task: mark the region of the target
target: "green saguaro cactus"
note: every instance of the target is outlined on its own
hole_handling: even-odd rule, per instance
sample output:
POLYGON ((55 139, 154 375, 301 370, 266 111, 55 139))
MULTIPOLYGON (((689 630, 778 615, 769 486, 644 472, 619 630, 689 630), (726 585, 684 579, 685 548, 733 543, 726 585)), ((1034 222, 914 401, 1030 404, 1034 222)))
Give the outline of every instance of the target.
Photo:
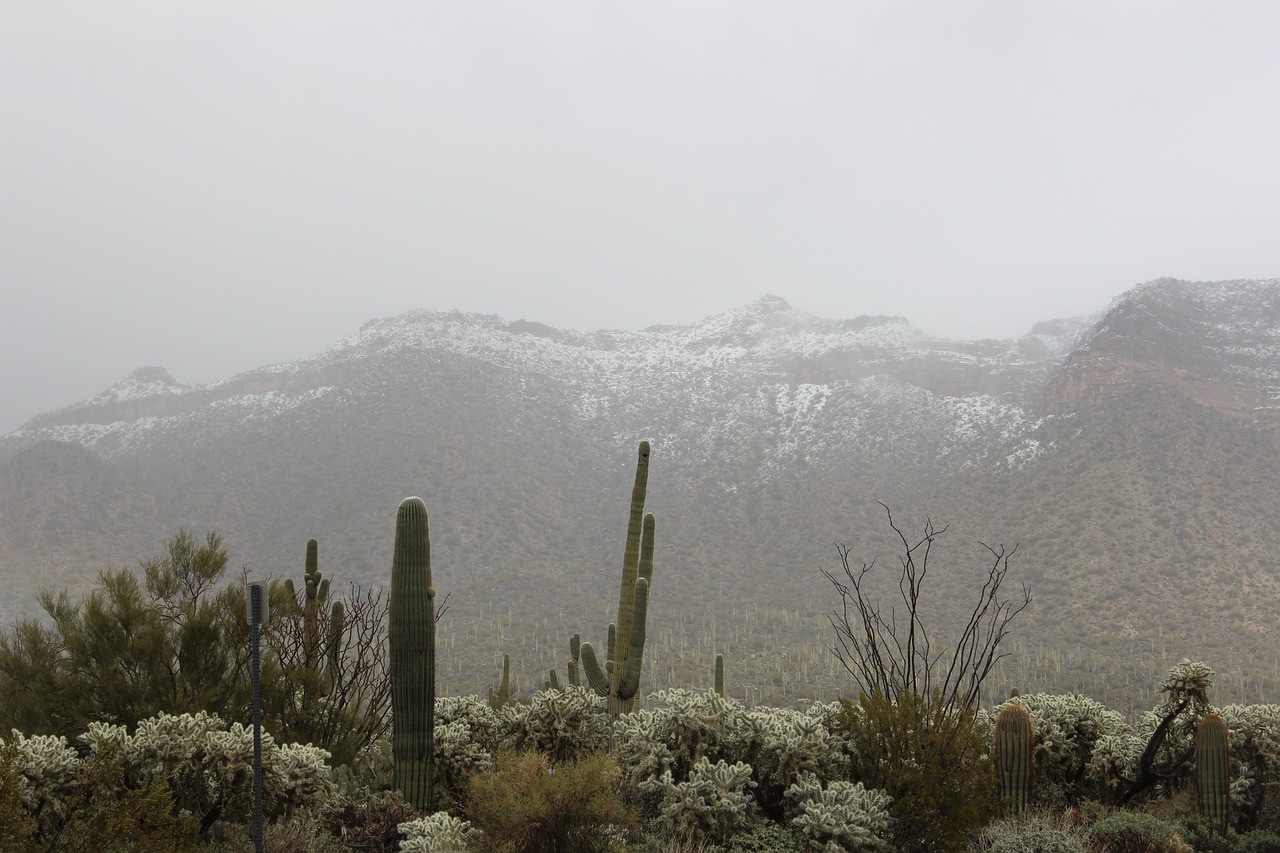
POLYGON ((308 540, 306 547, 303 599, 300 603, 292 579, 286 578, 283 583, 295 615, 301 615, 303 620, 303 661, 307 674, 305 678, 304 693, 308 700, 327 695, 332 689, 335 682, 341 650, 345 611, 342 601, 333 602, 327 615, 323 611, 328 602, 331 579, 323 577, 318 567, 318 542, 314 538, 308 540), (323 642, 321 638, 322 628, 328 633, 323 642), (322 671, 327 658, 327 667, 322 671))
POLYGON ((568 681, 569 685, 576 687, 581 685, 580 668, 580 634, 576 633, 570 639, 570 658, 567 665, 568 681))
POLYGON ((1001 710, 996 719, 994 738, 994 757, 1000 795, 1012 811, 1017 812, 1025 810, 1029 804, 1034 778, 1034 735, 1031 718, 1026 709, 1019 705, 1008 705, 1001 710))
POLYGON ((1196 775, 1199 811, 1215 832, 1225 834, 1229 823, 1230 799, 1229 733, 1225 721, 1218 714, 1208 714, 1198 723, 1195 741, 1196 775))
POLYGON ((653 516, 644 512, 650 451, 650 443, 644 440, 640 443, 626 539, 617 621, 609 626, 605 666, 601 666, 593 645, 581 642, 581 655, 583 670, 591 687, 600 695, 606 698, 611 719, 632 709, 639 686, 644 650, 649 589, 652 580, 655 525, 653 516))
POLYGON ((723 698, 725 694, 724 689, 724 666, 723 655, 718 653, 715 660, 714 675, 714 689, 716 694, 723 698))
POLYGON ((510 700, 510 656, 504 653, 501 679, 496 691, 493 687, 489 687, 488 701, 491 708, 497 710, 508 704, 510 700))
POLYGON ((389 621, 389 654, 392 695, 392 752, 395 785, 407 802, 426 812, 432 811, 434 789, 433 736, 435 689, 435 590, 432 583, 427 509, 421 499, 413 497, 403 501, 398 508, 392 566, 389 621))

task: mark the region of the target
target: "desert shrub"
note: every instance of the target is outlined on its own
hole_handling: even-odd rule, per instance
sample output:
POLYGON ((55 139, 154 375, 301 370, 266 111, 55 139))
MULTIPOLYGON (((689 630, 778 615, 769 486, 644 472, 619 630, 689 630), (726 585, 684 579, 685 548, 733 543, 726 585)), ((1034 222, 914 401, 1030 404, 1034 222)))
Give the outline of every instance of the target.
POLYGON ((1236 842, 1233 853, 1280 853, 1280 835, 1268 830, 1260 830, 1242 834, 1236 842))
POLYGON ((1069 832, 1062 830, 1037 830, 1023 834, 999 839, 987 849, 989 853, 1087 853, 1087 848, 1081 840, 1069 832))
POLYGON ((400 853, 464 853, 472 845, 480 843, 483 833, 471 827, 470 822, 450 815, 446 812, 438 811, 424 818, 420 818, 400 825, 399 829, 406 836, 400 847, 400 853))
MULTIPOLYGON (((172 796, 163 780, 154 779, 139 788, 125 786, 126 763, 119 747, 100 750, 85 760, 75 764, 72 778, 59 792, 57 801, 36 797, 26 802, 34 805, 36 821, 30 823, 18 822, 17 832, 26 835, 26 849, 58 850, 64 853, 126 853, 172 853, 194 850, 200 824, 194 817, 177 814, 172 796)), ((38 759, 30 750, 24 757, 25 766, 18 783, 28 792, 39 789, 38 778, 26 775, 38 759)), ((13 744, 16 753, 22 744, 13 744)))
POLYGON ((634 823, 635 817, 620 795, 621 771, 610 757, 600 754, 552 766, 546 754, 535 752, 507 753, 498 754, 495 770, 474 774, 467 786, 466 813, 474 825, 484 832, 488 849, 514 853, 586 853, 606 850, 611 836, 634 823))
POLYGON ((719 849, 741 853, 804 853, 810 849, 806 834, 799 828, 777 824, 771 821, 764 820, 755 823, 731 836, 719 849))
POLYGON ((663 826, 680 838, 718 842, 725 840, 750 824, 753 816, 754 800, 747 791, 754 786, 751 766, 741 762, 729 764, 722 760, 713 764, 703 756, 694 765, 685 781, 677 781, 669 770, 657 779, 648 779, 640 784, 640 789, 661 792, 660 816, 663 826))
POLYGON ((29 849, 36 830, 35 823, 24 805, 24 782, 20 769, 20 756, 17 746, 11 742, 2 742, 0 746, 0 853, 20 853, 29 849))
POLYGON ((892 797, 893 847, 901 851, 949 851, 962 850, 966 837, 997 813, 995 778, 988 751, 988 727, 966 710, 950 711, 940 702, 926 702, 922 697, 901 693, 895 703, 880 694, 862 694, 857 705, 842 699, 845 709, 842 719, 852 752, 853 778, 868 788, 882 790, 892 797))
MULTIPOLYGON (((348 849, 330 833, 315 814, 305 814, 287 822, 266 823, 263 834, 264 848, 272 853, 345 853, 348 849)), ((254 853, 255 848, 250 826, 242 823, 220 822, 212 827, 209 834, 210 842, 201 849, 211 853, 254 853)))
POLYGON ((339 839, 345 849, 362 853, 397 853, 402 837, 400 826, 423 816, 421 812, 405 802, 397 791, 383 791, 367 795, 353 797, 345 795, 334 796, 321 809, 321 819, 331 835, 339 839))
POLYGON ((1104 844, 1108 853, 1194 853, 1193 848, 1184 841, 1178 826, 1148 814, 1126 811, 1117 811, 1097 821, 1091 829, 1091 837, 1097 843, 1104 844))

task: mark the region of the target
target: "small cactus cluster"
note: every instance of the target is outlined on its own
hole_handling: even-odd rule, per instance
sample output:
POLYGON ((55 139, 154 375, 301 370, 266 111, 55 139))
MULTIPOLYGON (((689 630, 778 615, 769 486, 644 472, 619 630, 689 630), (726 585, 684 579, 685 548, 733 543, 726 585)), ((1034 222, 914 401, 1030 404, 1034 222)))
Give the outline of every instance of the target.
MULTIPOLYGON (((650 451, 650 443, 644 440, 640 444, 626 540, 617 621, 609 625, 605 661, 603 667, 591 643, 580 643, 581 660, 589 685, 599 696, 606 697, 610 718, 632 711, 639 687, 644 651, 649 590, 652 578, 655 525, 654 517, 644 512, 650 451)), ((570 663, 571 683, 574 666, 570 663)))

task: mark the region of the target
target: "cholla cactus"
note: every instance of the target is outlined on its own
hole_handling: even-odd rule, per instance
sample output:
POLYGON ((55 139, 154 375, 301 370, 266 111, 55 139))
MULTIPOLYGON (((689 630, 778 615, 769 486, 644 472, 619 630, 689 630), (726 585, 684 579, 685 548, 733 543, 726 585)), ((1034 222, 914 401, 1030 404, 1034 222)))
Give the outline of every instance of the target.
POLYGON ((824 788, 816 776, 806 773, 786 791, 787 798, 800 813, 792 821, 809 835, 812 847, 828 853, 876 853, 892 849, 887 842, 892 821, 888 811, 893 799, 883 791, 867 789, 860 783, 834 781, 824 788))
POLYGON ((804 776, 810 775, 823 779, 847 778, 849 770, 848 756, 843 750, 843 737, 836 731, 830 706, 820 705, 804 711, 776 708, 755 708, 747 714, 754 731, 754 742, 750 749, 750 760, 758 786, 756 790, 757 802, 769 817, 781 818, 784 810, 784 793, 804 776))
POLYGON ((426 817, 399 824, 398 831, 406 837, 399 845, 400 853, 464 853, 483 838, 483 832, 472 827, 470 822, 450 815, 440 810, 426 817))
POLYGON ((547 754, 553 762, 574 760, 595 752, 603 751, 607 746, 608 716, 589 687, 570 687, 564 690, 539 692, 533 696, 529 704, 508 706, 500 712, 507 728, 509 745, 518 750, 531 750, 547 754))
POLYGON ((669 688, 652 696, 654 707, 619 719, 617 731, 616 756, 634 783, 669 771, 677 782, 686 779, 699 758, 733 761, 744 759, 754 738, 755 729, 741 703, 734 699, 721 697, 712 692, 669 688))
POLYGON ((742 762, 731 764, 721 761, 712 764, 704 757, 694 765, 687 781, 676 782, 669 771, 659 779, 651 779, 641 784, 640 789, 660 791, 664 796, 660 811, 664 824, 677 835, 700 840, 718 841, 726 839, 751 819, 753 801, 746 789, 756 786, 751 777, 753 768, 742 762))
POLYGON ((37 815, 42 822, 60 823, 66 814, 70 799, 77 792, 80 761, 75 750, 68 746, 65 737, 37 735, 28 737, 13 729, 8 742, 16 746, 23 804, 30 813, 37 815))

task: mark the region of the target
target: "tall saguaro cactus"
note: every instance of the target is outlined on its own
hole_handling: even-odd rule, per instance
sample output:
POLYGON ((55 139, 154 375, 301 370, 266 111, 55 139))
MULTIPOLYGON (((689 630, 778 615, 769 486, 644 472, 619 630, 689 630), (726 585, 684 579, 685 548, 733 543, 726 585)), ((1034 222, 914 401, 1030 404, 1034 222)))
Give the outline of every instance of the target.
POLYGON ((409 803, 424 811, 431 812, 434 791, 433 736, 435 689, 435 589, 432 584, 427 508, 421 499, 413 497, 404 500, 398 508, 392 567, 389 622, 389 654, 392 695, 392 752, 395 786, 409 803))
POLYGON ((1230 798, 1229 735, 1228 728, 1222 717, 1216 714, 1208 714, 1198 723, 1195 741, 1196 774, 1199 811, 1216 833, 1225 834, 1228 825, 1230 798))
POLYGON ((598 694, 606 698, 611 718, 632 710, 638 689, 643 661, 649 589, 652 580, 655 525, 653 516, 644 512, 650 451, 650 442, 642 441, 639 446, 638 459, 632 495, 624 557, 617 621, 609 626, 605 667, 601 667, 597 654, 590 643, 581 643, 581 655, 583 670, 590 685, 598 694))
POLYGON ((323 578, 318 566, 318 542, 314 538, 308 540, 306 547, 303 599, 300 603, 292 579, 285 578, 284 586, 296 614, 301 614, 303 621, 303 658, 307 675, 304 686, 305 701, 310 702, 329 693, 337 676, 344 630, 345 608, 340 600, 332 604, 326 619, 322 619, 323 611, 328 602, 331 579, 323 578), (327 625, 327 636, 322 640, 321 635, 322 623, 327 625), (320 671, 326 662, 323 658, 327 658, 327 672, 320 671))
POLYGON ((1034 780, 1034 736, 1031 718, 1026 709, 1019 705, 1008 705, 997 715, 994 734, 994 756, 1000 795, 1014 813, 1022 811, 1029 805, 1031 790, 1034 780))

